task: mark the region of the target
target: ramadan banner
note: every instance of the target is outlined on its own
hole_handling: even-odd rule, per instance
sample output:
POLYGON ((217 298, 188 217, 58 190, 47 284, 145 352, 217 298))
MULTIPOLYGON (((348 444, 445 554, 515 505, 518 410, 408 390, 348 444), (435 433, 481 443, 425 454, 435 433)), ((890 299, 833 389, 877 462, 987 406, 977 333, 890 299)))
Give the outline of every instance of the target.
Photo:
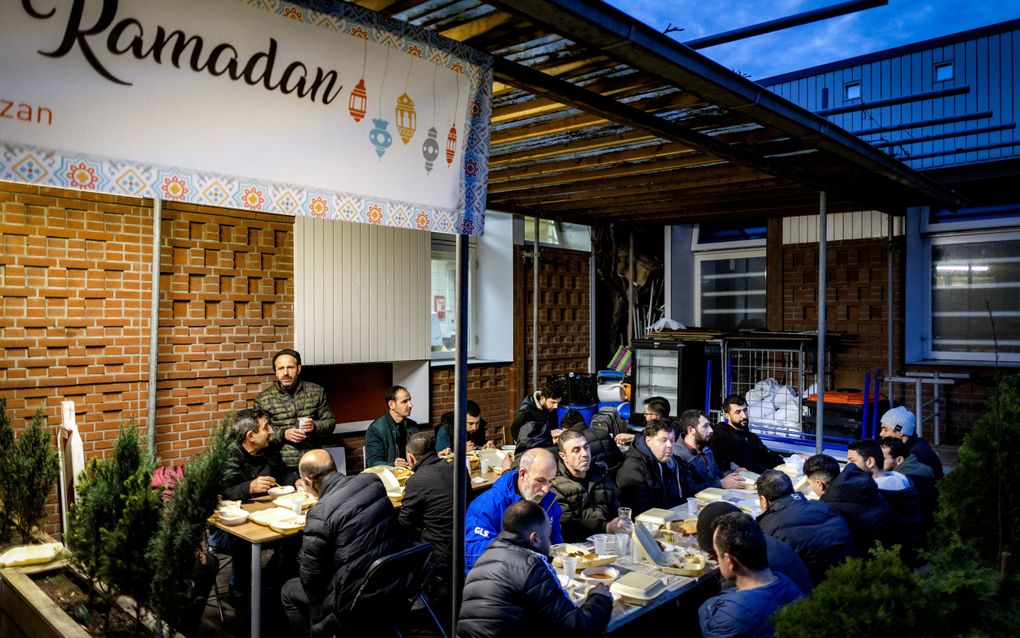
POLYGON ((448 233, 481 234, 484 220, 492 78, 492 59, 459 43, 347 3, 335 3, 328 14, 275 0, 3 0, 0 13, 0 180, 292 215, 302 215, 448 233))

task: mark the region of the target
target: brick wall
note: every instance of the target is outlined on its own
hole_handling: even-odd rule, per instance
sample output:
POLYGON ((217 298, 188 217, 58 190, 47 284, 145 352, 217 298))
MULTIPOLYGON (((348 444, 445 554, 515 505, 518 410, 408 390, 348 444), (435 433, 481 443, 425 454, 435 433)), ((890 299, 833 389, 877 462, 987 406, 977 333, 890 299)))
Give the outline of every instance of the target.
MULTIPOLYGON (((510 364, 496 364, 494 365, 473 365, 468 367, 468 399, 477 402, 487 425, 487 432, 498 444, 502 443, 503 429, 510 424, 511 420, 508 416, 511 410, 515 411, 521 397, 511 395, 509 386, 510 364)), ((431 416, 430 425, 435 426, 439 421, 443 413, 453 410, 454 396, 454 366, 432 368, 431 375, 431 416)))
POLYGON ((276 350, 294 345, 293 218, 287 216, 200 207, 174 203, 163 208, 159 328, 159 365, 157 375, 157 452, 162 459, 179 462, 205 449, 211 429, 232 411, 250 406, 258 392, 272 381, 269 359, 276 350))
MULTIPOLYGON (((826 313, 828 330, 846 335, 845 343, 833 353, 834 387, 863 388, 864 373, 880 369, 887 374, 887 241, 883 239, 828 242, 826 313)), ((817 330, 818 247, 812 243, 780 246, 770 242, 769 253, 780 252, 782 269, 779 277, 769 276, 769 296, 778 295, 782 300, 780 330, 817 330)), ((925 365, 905 368, 922 372, 945 371, 970 373, 970 379, 942 390, 942 443, 958 445, 984 409, 989 395, 994 386, 994 372, 986 368, 936 367, 925 365)), ((894 358, 896 374, 904 374, 903 344, 904 304, 903 239, 899 239, 894 254, 894 358)), ((892 399, 913 409, 915 402, 913 387, 899 386, 892 399)), ((933 399, 930 387, 923 392, 923 402, 933 399)), ((933 439, 929 428, 925 438, 933 439)))
MULTIPOLYGON (((73 399, 87 455, 109 451, 120 426, 133 420, 145 430, 148 378, 152 208, 147 201, 98 194, 4 183, 0 185, 0 328, 0 389, 17 428, 21 428, 39 406, 43 408, 51 424, 59 423, 61 399, 73 399)), ((210 429, 231 410, 244 407, 271 378, 266 361, 274 350, 293 342, 292 218, 173 204, 163 209, 157 384, 157 452, 164 461, 180 462, 204 448, 210 429)))

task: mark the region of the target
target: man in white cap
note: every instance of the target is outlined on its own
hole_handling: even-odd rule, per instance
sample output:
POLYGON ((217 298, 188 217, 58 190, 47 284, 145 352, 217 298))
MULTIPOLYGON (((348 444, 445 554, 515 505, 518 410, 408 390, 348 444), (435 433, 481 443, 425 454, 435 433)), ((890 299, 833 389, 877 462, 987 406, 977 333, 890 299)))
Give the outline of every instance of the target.
POLYGON ((925 439, 915 435, 916 427, 914 414, 903 406, 898 406, 885 412, 881 418, 879 438, 891 437, 900 438, 908 447, 909 453, 914 455, 918 461, 932 468, 936 482, 944 476, 943 466, 938 456, 925 439))

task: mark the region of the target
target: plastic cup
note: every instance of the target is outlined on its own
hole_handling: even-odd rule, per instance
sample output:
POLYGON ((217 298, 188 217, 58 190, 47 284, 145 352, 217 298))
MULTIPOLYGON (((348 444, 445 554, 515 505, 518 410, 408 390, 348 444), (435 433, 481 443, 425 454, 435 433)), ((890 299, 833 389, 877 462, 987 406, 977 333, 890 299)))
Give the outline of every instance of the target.
POLYGON ((301 500, 297 500, 290 506, 293 512, 298 515, 302 514, 303 507, 302 509, 303 502, 301 500))
POLYGON ((624 557, 628 556, 629 548, 630 535, 625 533, 619 533, 615 535, 616 539, 616 553, 620 556, 624 557))
POLYGON ((594 552, 599 555, 604 555, 608 553, 608 545, 609 535, 605 534, 597 534, 593 536, 594 548, 594 552))
POLYGON ((483 475, 487 474, 489 470, 489 465, 488 460, 483 458, 484 459, 480 459, 480 474, 483 475))
POLYGON ((574 578, 577 569, 578 557, 574 556, 564 556, 561 558, 563 565, 563 573, 569 578, 574 578))
POLYGON ((698 503, 696 498, 688 498, 687 501, 688 515, 693 517, 698 515, 699 511, 698 503))

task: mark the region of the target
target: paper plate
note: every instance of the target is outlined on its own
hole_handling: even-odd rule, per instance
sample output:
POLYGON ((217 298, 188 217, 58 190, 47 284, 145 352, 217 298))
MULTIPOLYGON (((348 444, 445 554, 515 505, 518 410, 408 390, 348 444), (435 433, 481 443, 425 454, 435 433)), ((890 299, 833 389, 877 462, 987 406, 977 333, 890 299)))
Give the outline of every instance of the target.
POLYGON ((239 525, 247 521, 250 513, 242 509, 231 509, 229 510, 223 510, 219 511, 219 520, 223 525, 232 526, 239 525))
POLYGON ((297 492, 275 498, 272 502, 276 505, 288 509, 293 508, 294 504, 301 503, 302 508, 307 508, 317 503, 317 498, 310 494, 301 492, 297 492))
POLYGON ((581 572, 581 577, 593 583, 601 583, 610 584, 616 581, 620 576, 620 571, 614 567, 608 566, 601 566, 597 567, 592 567, 585 569, 581 572))
POLYGON ((268 489, 268 494, 272 496, 281 496, 289 494, 295 492, 295 487, 291 485, 282 485, 278 486, 275 486, 268 489))
POLYGON ((281 507, 275 507, 252 513, 249 517, 250 521, 266 526, 283 521, 296 520, 299 516, 292 511, 281 507))

